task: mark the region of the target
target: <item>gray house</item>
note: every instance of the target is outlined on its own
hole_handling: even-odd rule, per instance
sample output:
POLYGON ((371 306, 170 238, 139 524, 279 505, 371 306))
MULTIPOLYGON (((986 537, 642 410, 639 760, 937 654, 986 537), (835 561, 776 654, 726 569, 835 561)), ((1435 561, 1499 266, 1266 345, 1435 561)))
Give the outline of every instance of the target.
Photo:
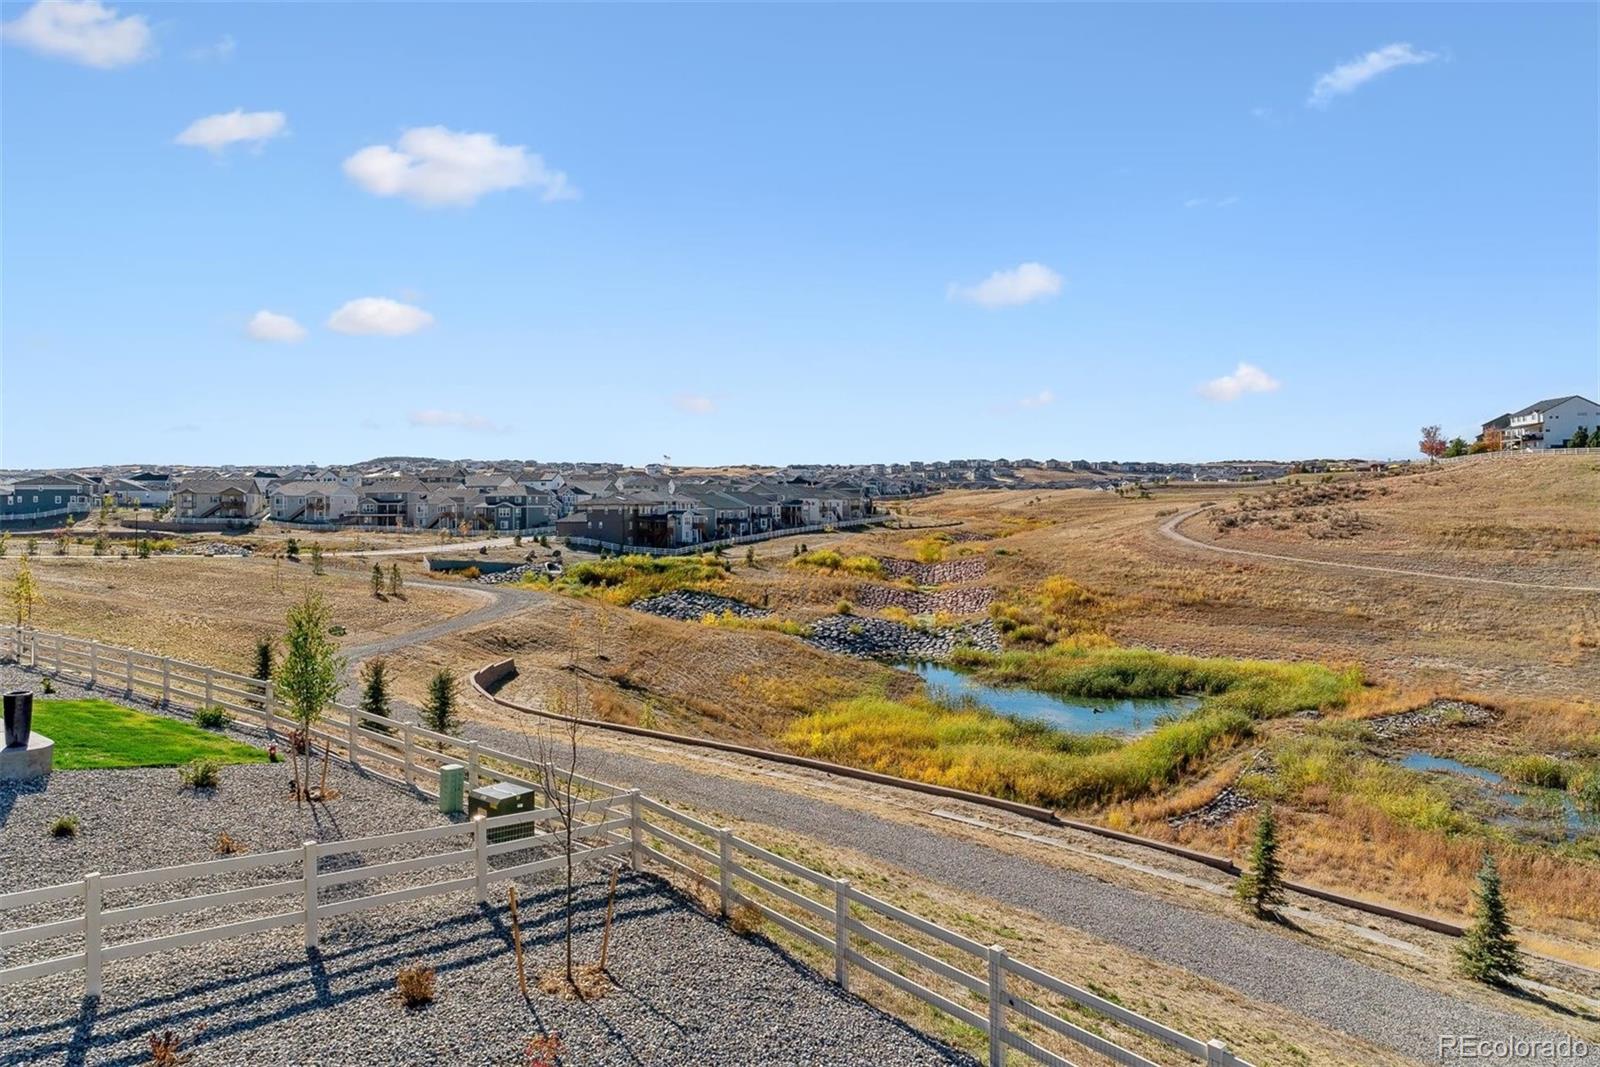
POLYGON ((49 475, 43 475, 0 481, 0 524, 23 525, 40 523, 50 520, 64 521, 67 516, 87 515, 94 503, 89 485, 78 478, 49 475))

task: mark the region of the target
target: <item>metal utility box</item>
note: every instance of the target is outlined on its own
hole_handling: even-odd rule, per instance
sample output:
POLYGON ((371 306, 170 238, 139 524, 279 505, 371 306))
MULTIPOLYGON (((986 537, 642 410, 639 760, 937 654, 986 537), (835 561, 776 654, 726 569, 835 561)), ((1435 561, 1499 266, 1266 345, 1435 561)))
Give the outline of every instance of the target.
MULTIPOLYGON (((490 817, 537 810, 537 793, 533 788, 508 782, 497 782, 470 791, 467 795, 467 812, 472 818, 481 815, 490 817)), ((537 832, 533 820, 526 823, 490 829, 487 834, 489 842, 498 842, 530 836, 537 832)))

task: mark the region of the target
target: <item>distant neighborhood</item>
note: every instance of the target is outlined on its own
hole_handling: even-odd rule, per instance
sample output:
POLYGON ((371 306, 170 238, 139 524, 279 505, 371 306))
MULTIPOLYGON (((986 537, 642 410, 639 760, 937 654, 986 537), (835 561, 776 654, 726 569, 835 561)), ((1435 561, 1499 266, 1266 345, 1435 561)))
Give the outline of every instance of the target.
POLYGON ((195 532, 240 530, 270 521, 292 527, 442 532, 550 532, 604 546, 671 548, 882 519, 886 503, 948 489, 1118 488, 1165 481, 1231 482, 1272 479, 1294 472, 1359 466, 1362 461, 1176 463, 1078 460, 978 459, 859 465, 796 465, 738 473, 700 473, 653 464, 638 468, 596 463, 541 465, 389 458, 349 466, 264 468, 110 467, 0 475, 0 523, 17 527, 61 524, 99 508, 108 497, 119 508, 149 509, 147 528, 195 532))

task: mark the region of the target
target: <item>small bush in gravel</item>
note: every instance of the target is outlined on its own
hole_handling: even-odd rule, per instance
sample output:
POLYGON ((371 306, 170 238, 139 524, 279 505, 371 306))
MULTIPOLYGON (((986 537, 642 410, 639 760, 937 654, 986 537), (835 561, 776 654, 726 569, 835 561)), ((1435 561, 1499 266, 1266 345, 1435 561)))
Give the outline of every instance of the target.
POLYGON ((219 706, 211 706, 197 709, 194 715, 195 724, 205 729, 214 730, 224 730, 232 721, 232 716, 223 708, 219 706))
POLYGON ((50 825, 49 832, 54 838, 71 838, 76 836, 81 826, 80 820, 75 815, 65 815, 55 819, 50 825))
POLYGON ((159 1034, 153 1033, 149 1035, 150 1067, 175 1067, 191 1062, 194 1051, 182 1049, 182 1037, 175 1031, 167 1030, 159 1034))
POLYGON ((48 695, 56 693, 55 687, 51 679, 47 677, 42 680, 41 690, 43 694, 48 695))
POLYGON ((396 982, 397 993, 404 1006, 410 1009, 416 1009, 424 1006, 434 1001, 436 990, 436 973, 434 968, 420 965, 412 965, 403 968, 397 973, 396 982))
POLYGON ((247 851, 246 847, 237 839, 225 831, 220 831, 217 835, 215 842, 215 851, 220 856, 228 856, 241 854, 247 851))
POLYGON ((562 1057, 565 1050, 559 1034, 549 1034, 530 1038, 524 1049, 524 1067, 559 1067, 563 1062, 562 1057))
POLYGON ((216 760, 203 758, 190 761, 179 768, 181 786, 193 790, 207 790, 216 788, 220 781, 220 765, 216 760))

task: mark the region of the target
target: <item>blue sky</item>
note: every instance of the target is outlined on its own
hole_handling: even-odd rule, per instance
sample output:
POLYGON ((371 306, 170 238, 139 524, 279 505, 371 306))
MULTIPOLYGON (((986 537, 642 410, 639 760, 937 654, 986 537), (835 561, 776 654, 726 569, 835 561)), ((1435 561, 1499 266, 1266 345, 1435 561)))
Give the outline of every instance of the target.
POLYGON ((953 457, 1172 458, 1410 454, 1424 422, 1456 432, 1544 396, 1598 390, 1596 21, 1594 5, 655 6, 99 4, 7 4, 0 62, 0 295, 3 299, 0 466, 112 462, 345 462, 382 454, 697 462, 874 461, 953 457))

